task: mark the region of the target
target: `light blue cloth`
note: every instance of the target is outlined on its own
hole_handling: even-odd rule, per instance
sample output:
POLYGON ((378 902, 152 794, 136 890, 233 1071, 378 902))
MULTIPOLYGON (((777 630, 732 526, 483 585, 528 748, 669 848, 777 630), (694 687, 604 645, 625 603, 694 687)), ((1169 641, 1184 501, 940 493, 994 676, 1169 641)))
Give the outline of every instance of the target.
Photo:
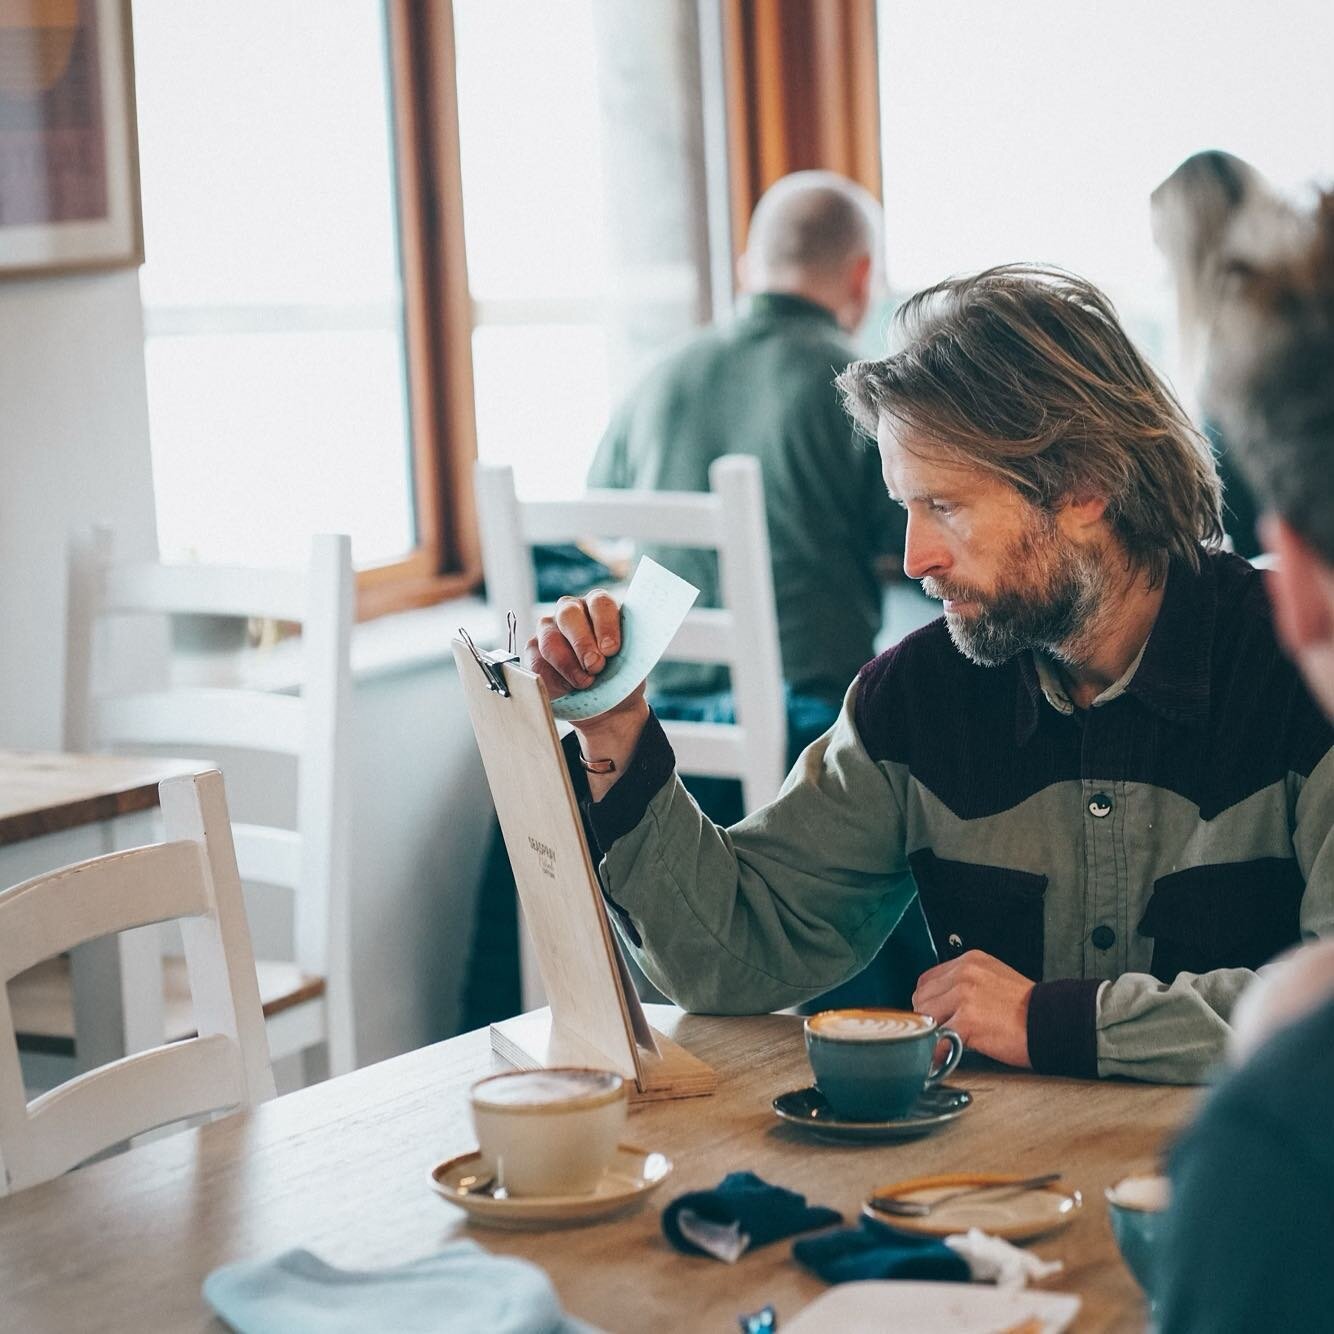
POLYGON ((487 1334, 598 1334, 593 1328, 565 1314, 548 1277, 538 1266, 518 1258, 492 1255, 472 1241, 454 1242, 437 1254, 388 1269, 359 1271, 336 1269, 302 1248, 265 1260, 240 1262, 218 1268, 205 1279, 202 1295, 237 1334, 367 1334, 372 1331, 391 1331, 395 1334, 437 1334, 442 1331, 483 1331, 487 1334))

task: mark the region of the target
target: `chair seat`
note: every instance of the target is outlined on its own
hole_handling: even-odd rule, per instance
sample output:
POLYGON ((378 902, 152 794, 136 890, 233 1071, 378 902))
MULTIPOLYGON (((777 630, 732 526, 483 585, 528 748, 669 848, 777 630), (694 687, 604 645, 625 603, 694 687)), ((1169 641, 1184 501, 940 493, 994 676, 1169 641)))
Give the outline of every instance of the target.
MULTIPOLYGON (((13 979, 8 988, 13 1022, 21 1050, 59 1055, 74 1055, 74 1013, 69 957, 63 956, 47 960, 13 979)), ((323 996, 326 984, 324 978, 303 973, 296 964, 288 961, 256 960, 256 970, 263 1013, 266 1018, 323 996)), ((193 1008, 184 957, 172 955, 163 958, 166 1040, 175 1041, 195 1035, 193 1008)))

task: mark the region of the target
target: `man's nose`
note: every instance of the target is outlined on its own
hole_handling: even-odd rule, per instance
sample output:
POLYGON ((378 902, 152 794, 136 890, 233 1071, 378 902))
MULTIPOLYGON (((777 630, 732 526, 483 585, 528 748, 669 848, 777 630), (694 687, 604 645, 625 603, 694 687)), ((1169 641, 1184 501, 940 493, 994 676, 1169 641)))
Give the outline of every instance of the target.
POLYGON ((932 525, 916 519, 910 513, 905 537, 904 572, 910 578, 919 579, 929 576, 939 576, 947 570, 951 564, 947 547, 932 525))

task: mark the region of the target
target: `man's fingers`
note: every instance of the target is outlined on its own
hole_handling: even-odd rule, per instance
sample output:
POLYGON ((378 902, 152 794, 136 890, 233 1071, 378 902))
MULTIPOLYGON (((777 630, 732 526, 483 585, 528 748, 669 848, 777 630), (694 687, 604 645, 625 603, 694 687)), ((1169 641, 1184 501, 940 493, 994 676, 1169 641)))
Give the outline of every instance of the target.
POLYGON ((960 961, 958 957, 940 962, 920 973, 917 985, 920 987, 930 981, 934 981, 943 977, 948 977, 958 968, 960 961))
POLYGON ((582 599, 566 596, 557 600, 555 612, 555 624, 569 643, 580 666, 591 676, 602 670, 605 664, 605 658, 598 645, 589 611, 582 599))
POLYGON ((533 636, 528 641, 521 659, 522 665, 541 679, 546 687, 549 698, 553 700, 560 698, 570 693, 571 688, 567 681, 555 671, 542 655, 537 637, 533 636))
POLYGON ((537 638, 539 652, 548 665, 563 678, 569 687, 581 690, 592 684, 594 676, 584 670, 570 642, 562 631, 552 619, 544 616, 539 623, 537 638))
POLYGON ((913 994, 914 1007, 920 1008, 920 1003, 931 1001, 952 990, 956 981, 955 975, 956 971, 952 965, 944 965, 927 971, 920 976, 913 994))
POLYGON ((589 592, 584 599, 598 648, 604 656, 610 656, 618 652, 621 646, 621 621, 620 608, 615 599, 605 590, 599 588, 589 592))

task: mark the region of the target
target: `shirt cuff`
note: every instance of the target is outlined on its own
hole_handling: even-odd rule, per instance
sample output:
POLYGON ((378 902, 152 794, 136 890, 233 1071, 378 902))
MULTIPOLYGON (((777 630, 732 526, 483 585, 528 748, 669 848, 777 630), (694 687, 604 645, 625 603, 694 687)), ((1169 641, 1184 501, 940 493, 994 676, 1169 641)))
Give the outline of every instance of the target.
POLYGON ((652 799, 671 778, 675 769, 675 754, 656 715, 651 711, 626 771, 599 802, 591 800, 586 774, 579 762, 579 739, 574 731, 562 741, 576 795, 593 841, 595 858, 605 853, 618 838, 634 829, 642 819, 652 799))
POLYGON ((1036 1073, 1097 1079, 1096 1002, 1102 979, 1061 979, 1035 984, 1031 993, 1027 1021, 1027 1035, 1030 1064, 1036 1073))

